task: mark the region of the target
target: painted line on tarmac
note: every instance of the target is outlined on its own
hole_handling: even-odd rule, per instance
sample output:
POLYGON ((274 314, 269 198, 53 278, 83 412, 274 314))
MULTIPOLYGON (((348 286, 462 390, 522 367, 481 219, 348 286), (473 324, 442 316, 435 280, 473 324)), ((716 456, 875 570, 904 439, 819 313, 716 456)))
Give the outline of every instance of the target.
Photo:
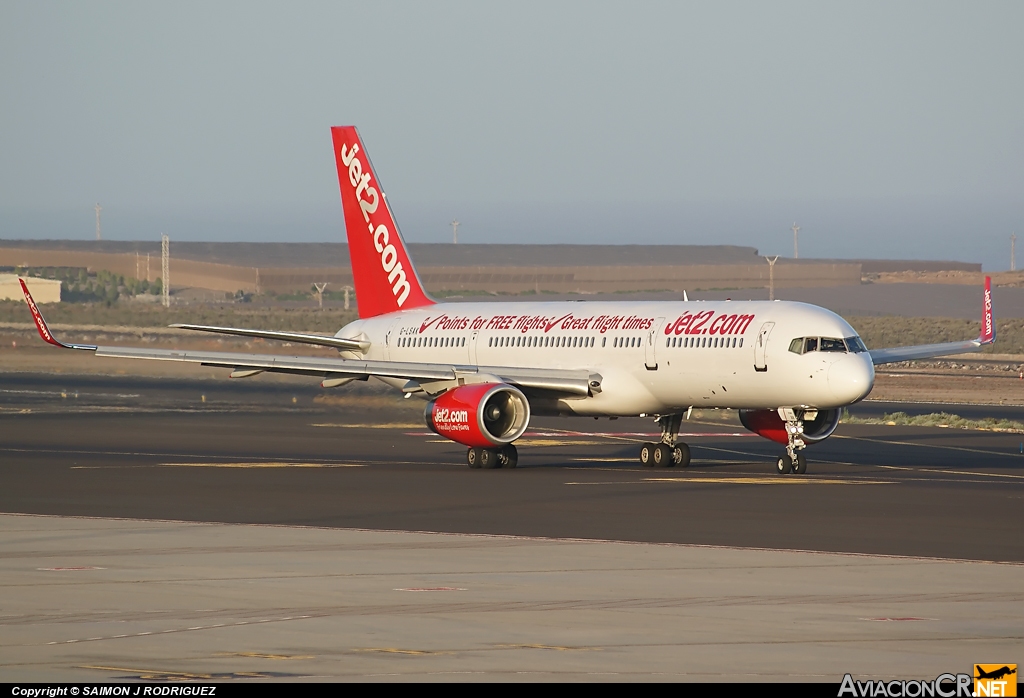
POLYGON ((571 481, 563 484, 584 486, 591 485, 601 486, 608 485, 626 485, 672 483, 718 484, 761 485, 817 484, 858 485, 900 484, 895 480, 838 479, 822 478, 810 478, 799 476, 762 476, 740 477, 683 477, 658 477, 644 478, 640 480, 609 482, 579 482, 571 481))
POLYGON ((950 470, 910 466, 878 465, 877 467, 896 470, 903 470, 915 472, 930 472, 947 475, 951 474, 978 477, 1003 478, 1019 479, 1024 480, 1024 475, 1006 474, 979 472, 950 470))
POLYGON ((320 428, 350 428, 373 429, 382 429, 386 428, 395 429, 412 429, 421 427, 422 423, 313 423, 309 426, 320 428))
POLYGON ((863 437, 858 437, 843 435, 834 435, 831 438, 862 441, 879 444, 892 444, 913 447, 922 447, 933 448, 943 450, 952 450, 964 452, 980 454, 988 456, 999 456, 1010 457, 1022 460, 1024 459, 1019 453, 1009 453, 980 449, 943 445, 923 443, 913 443, 894 440, 881 440, 863 437))
POLYGON ((157 631, 148 631, 133 633, 53 641, 44 644, 48 645, 72 644, 117 639, 134 638, 164 634, 216 629, 220 628, 253 625, 265 623, 309 619, 319 616, 309 615, 290 616, 246 621, 219 623, 201 626, 197 626, 174 628, 157 631))
POLYGON ((295 462, 193 462, 191 463, 160 463, 161 467, 194 467, 217 468, 346 468, 367 467, 367 464, 359 463, 317 463, 295 462))

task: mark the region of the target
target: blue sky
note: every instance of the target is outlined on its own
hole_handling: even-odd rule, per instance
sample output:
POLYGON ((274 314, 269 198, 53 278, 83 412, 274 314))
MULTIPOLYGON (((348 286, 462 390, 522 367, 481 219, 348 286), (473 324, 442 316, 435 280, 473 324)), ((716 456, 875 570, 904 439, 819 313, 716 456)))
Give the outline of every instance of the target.
POLYGON ((801 223, 801 256, 954 258, 1007 268, 1010 233, 1024 234, 1024 90, 1020 90, 1024 6, 1020 3, 616 3, 582 2, 508 3, 3 2, 0 14, 0 237, 91 238, 94 202, 104 205, 104 233, 110 239, 151 239, 166 231, 174 239, 330 241, 344 236, 328 132, 331 124, 357 124, 408 240, 450 241, 452 217, 461 220, 460 240, 479 241, 752 244, 766 253, 792 254, 791 224, 801 223))

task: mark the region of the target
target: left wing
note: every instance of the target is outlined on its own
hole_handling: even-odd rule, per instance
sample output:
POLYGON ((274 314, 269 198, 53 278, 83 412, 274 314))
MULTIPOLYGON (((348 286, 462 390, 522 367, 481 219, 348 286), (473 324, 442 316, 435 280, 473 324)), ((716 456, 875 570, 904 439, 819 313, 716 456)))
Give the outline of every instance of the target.
MULTIPOLYGON (((93 345, 64 343, 54 337, 37 307, 24 281, 19 278, 28 305, 39 333, 44 341, 60 348, 92 351, 98 357, 146 359, 194 363, 233 369, 233 375, 246 376, 266 371, 316 376, 336 385, 346 378, 361 379, 371 376, 383 378, 405 379, 413 383, 406 388, 407 392, 419 392, 421 384, 439 383, 443 392, 446 382, 458 383, 460 379, 475 382, 503 381, 528 390, 541 390, 582 397, 600 392, 602 376, 583 369, 578 370, 442 364, 292 356, 127 347, 109 347, 93 345)), ((310 338, 305 342, 319 344, 331 337, 228 328, 209 328, 213 331, 231 330, 225 333, 298 341, 295 336, 310 338)))
POLYGON ((982 321, 979 337, 974 340, 871 350, 868 352, 875 365, 911 360, 931 358, 979 351, 983 346, 994 343, 996 336, 996 331, 993 314, 990 277, 985 277, 985 283, 982 321))

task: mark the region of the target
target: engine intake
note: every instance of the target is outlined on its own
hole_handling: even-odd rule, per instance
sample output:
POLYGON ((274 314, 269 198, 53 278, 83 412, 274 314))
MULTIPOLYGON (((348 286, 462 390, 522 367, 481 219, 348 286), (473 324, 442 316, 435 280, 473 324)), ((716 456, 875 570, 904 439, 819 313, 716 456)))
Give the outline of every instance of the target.
POLYGON ((530 417, 529 402, 523 393, 511 385, 500 383, 466 385, 452 389, 428 403, 425 409, 425 420, 428 427, 437 434, 466 446, 489 448, 508 444, 519 438, 526 430, 530 417))
MULTIPOLYGON (((739 417, 744 427, 762 437, 784 445, 789 444, 784 421, 775 410, 739 410, 739 417)), ((841 414, 839 408, 829 410, 818 410, 814 419, 804 420, 803 440, 809 443, 819 442, 830 436, 838 426, 841 414)))

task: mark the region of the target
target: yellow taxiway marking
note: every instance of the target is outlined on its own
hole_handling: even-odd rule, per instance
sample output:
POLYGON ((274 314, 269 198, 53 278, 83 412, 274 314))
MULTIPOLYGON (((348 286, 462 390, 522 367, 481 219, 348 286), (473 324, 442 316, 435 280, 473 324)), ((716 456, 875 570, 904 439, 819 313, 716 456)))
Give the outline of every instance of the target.
POLYGON ((886 440, 840 435, 834 435, 834 438, 854 440, 880 444, 894 444, 915 447, 924 447, 940 449, 951 450, 980 454, 988 456, 1005 456, 1019 459, 1022 457, 1016 452, 1005 452, 937 444, 907 442, 885 439, 886 440))
POLYGON ((546 446, 550 447, 563 446, 582 446, 595 445, 594 440, 575 440, 551 438, 521 438, 515 442, 517 446, 546 446))
POLYGON ((762 476, 740 477, 684 477, 666 477, 648 478, 632 481, 602 482, 566 482, 565 485, 611 485, 665 483, 727 484, 779 485, 798 484, 851 484, 855 485, 868 484, 897 484, 896 481, 876 480, 809 478, 801 476, 762 476))
POLYGON ((495 646, 502 649, 537 649, 563 651, 603 651, 603 647, 579 646, 553 646, 542 644, 500 644, 495 646))
POLYGON ((235 653, 218 653, 213 656, 222 657, 235 657, 256 658, 276 660, 296 660, 315 659, 316 655, 291 655, 269 654, 253 652, 237 652, 235 653))
POLYGON ((309 426, 315 427, 328 428, 351 428, 374 429, 412 429, 424 427, 423 423, 314 423, 309 426))
POLYGON ((436 655, 451 654, 453 652, 441 651, 418 650, 395 648, 354 648, 353 652, 370 653, 378 653, 395 654, 420 656, 425 655, 436 655))
POLYGON ((328 468, 351 467, 366 467, 366 464, 343 463, 309 463, 287 462, 237 462, 227 463, 205 462, 194 462, 190 463, 162 463, 161 466, 170 467, 198 467, 221 468, 328 468))
POLYGON ((907 466, 902 466, 880 465, 880 468, 899 470, 906 470, 914 472, 926 472, 942 474, 965 475, 970 476, 1003 478, 1024 479, 1024 475, 989 473, 983 472, 950 470, 935 468, 930 468, 907 466))

